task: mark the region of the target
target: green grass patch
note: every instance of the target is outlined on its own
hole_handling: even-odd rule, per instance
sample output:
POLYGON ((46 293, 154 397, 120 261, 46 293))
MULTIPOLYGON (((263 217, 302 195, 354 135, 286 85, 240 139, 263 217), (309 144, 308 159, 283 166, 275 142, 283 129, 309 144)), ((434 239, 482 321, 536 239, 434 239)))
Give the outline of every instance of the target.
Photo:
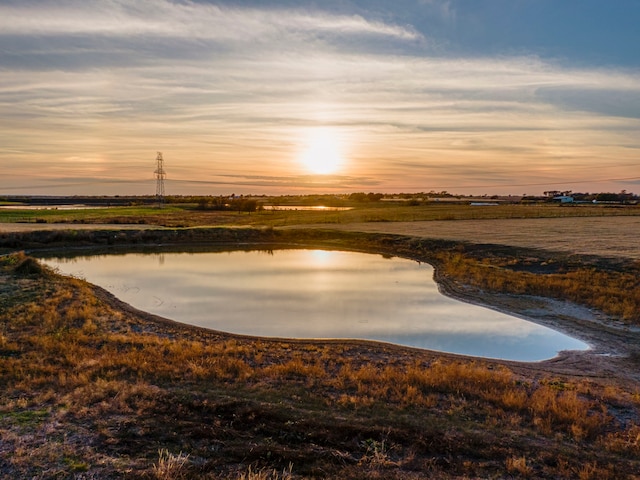
POLYGON ((134 206, 76 210, 0 210, 0 223, 75 223, 84 224, 101 223, 124 224, 144 224, 174 227, 200 226, 204 225, 271 226, 275 227, 314 224, 344 224, 364 222, 410 222, 414 221, 540 218, 551 218, 640 215, 640 207, 634 206, 615 208, 588 205, 571 207, 562 207, 558 205, 535 205, 509 204, 487 207, 480 207, 462 203, 427 202, 418 205, 396 202, 371 202, 351 205, 351 210, 334 211, 329 209, 316 211, 302 210, 284 210, 248 212, 201 210, 194 204, 168 204, 161 208, 153 206, 134 206))
POLYGON ((9 421, 21 427, 36 427, 42 424, 43 421, 49 416, 49 412, 45 408, 40 410, 27 410, 4 412, 0 412, 0 419, 9 421))
POLYGON ((14 209, 0 210, 0 223, 119 223, 126 223, 125 218, 132 223, 137 223, 141 220, 162 215, 171 215, 184 211, 182 207, 167 206, 161 209, 153 206, 128 206, 126 207, 116 207, 72 210, 56 209, 44 209, 40 210, 26 209, 14 209))

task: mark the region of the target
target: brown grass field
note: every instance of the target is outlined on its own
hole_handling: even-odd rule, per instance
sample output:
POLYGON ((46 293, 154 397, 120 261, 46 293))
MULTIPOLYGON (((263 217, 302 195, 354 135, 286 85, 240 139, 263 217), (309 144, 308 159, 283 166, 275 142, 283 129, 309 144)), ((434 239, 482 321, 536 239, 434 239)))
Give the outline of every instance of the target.
POLYGON ((332 229, 395 234, 477 243, 505 245, 520 247, 573 253, 582 255, 611 256, 630 259, 640 260, 640 216, 614 217, 577 217, 555 218, 470 220, 449 221, 373 222, 335 225, 332 229))
POLYGON ((236 214, 194 213, 193 218, 181 210, 100 218, 106 222, 165 226, 254 225, 261 228, 125 229, 92 225, 91 213, 72 224, 40 224, 37 232, 0 224, 0 297, 0 478, 67 478, 356 479, 479 478, 640 479, 640 273, 637 210, 625 210, 623 216, 603 216, 604 209, 592 210, 598 216, 570 216, 565 209, 539 211, 536 218, 514 218, 518 209, 481 213, 495 218, 468 218, 478 211, 456 206, 447 212, 420 207, 384 207, 348 212, 348 216, 295 212, 236 214), (590 342, 590 352, 565 352, 552 360, 531 364, 480 359, 359 341, 305 341, 251 338, 198 329, 137 311, 84 281, 59 276, 18 251, 137 248, 161 244, 178 249, 190 245, 301 245, 392 254, 432 262, 444 292, 550 325, 590 342), (296 221, 311 228, 290 228, 296 221))

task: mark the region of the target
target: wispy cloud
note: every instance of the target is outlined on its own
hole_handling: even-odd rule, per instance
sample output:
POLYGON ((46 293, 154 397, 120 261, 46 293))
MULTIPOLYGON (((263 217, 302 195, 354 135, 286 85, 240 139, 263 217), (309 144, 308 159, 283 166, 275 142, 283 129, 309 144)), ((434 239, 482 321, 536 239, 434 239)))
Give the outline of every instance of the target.
POLYGON ((229 41, 248 43, 263 39, 299 36, 309 38, 320 34, 341 35, 372 35, 409 40, 419 40, 423 36, 413 28, 368 20, 359 15, 339 15, 318 10, 308 11, 301 9, 285 10, 278 8, 259 9, 255 8, 232 8, 192 2, 174 2, 163 0, 141 0, 134 2, 118 0, 84 1, 74 0, 44 3, 37 9, 29 2, 0 6, 0 30, 6 35, 29 36, 33 35, 48 36, 99 35, 111 37, 150 36, 229 41))

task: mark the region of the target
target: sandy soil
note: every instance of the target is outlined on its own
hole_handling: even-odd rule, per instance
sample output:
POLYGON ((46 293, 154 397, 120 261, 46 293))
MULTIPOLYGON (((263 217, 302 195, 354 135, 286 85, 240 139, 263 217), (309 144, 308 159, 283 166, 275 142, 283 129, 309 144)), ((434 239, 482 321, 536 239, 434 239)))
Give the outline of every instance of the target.
POLYGON ((326 225, 314 225, 314 227, 341 230, 396 234, 479 243, 498 244, 520 247, 535 248, 589 255, 614 256, 640 260, 640 216, 632 217, 585 217, 530 219, 459 220, 451 221, 380 222, 326 225))

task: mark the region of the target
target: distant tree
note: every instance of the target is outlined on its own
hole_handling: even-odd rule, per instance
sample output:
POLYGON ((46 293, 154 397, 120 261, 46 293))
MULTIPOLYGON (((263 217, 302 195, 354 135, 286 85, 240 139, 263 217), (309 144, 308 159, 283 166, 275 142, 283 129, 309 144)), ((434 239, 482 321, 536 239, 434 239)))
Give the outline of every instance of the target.
POLYGON ((596 195, 595 200, 601 202, 615 202, 620 201, 620 198, 618 194, 612 193, 600 193, 596 195))
POLYGON ((228 210, 230 207, 226 197, 219 196, 217 197, 200 197, 194 198, 197 204, 197 209, 202 210, 228 210))
POLYGON ((231 209, 235 210, 239 212, 254 212, 258 210, 258 204, 257 200, 240 197, 234 200, 232 200, 230 205, 231 209))
POLYGON ((620 192, 619 196, 619 200, 626 203, 629 202, 633 202, 633 201, 638 198, 632 193, 628 192, 624 189, 620 192))
POLYGON ((363 192, 354 192, 356 193, 351 193, 349 196, 349 200, 357 202, 363 202, 367 201, 367 196, 368 195, 363 192))
POLYGON ((210 205, 210 201, 205 197, 202 197, 198 199, 197 204, 197 208, 201 210, 206 210, 208 209, 210 205))

